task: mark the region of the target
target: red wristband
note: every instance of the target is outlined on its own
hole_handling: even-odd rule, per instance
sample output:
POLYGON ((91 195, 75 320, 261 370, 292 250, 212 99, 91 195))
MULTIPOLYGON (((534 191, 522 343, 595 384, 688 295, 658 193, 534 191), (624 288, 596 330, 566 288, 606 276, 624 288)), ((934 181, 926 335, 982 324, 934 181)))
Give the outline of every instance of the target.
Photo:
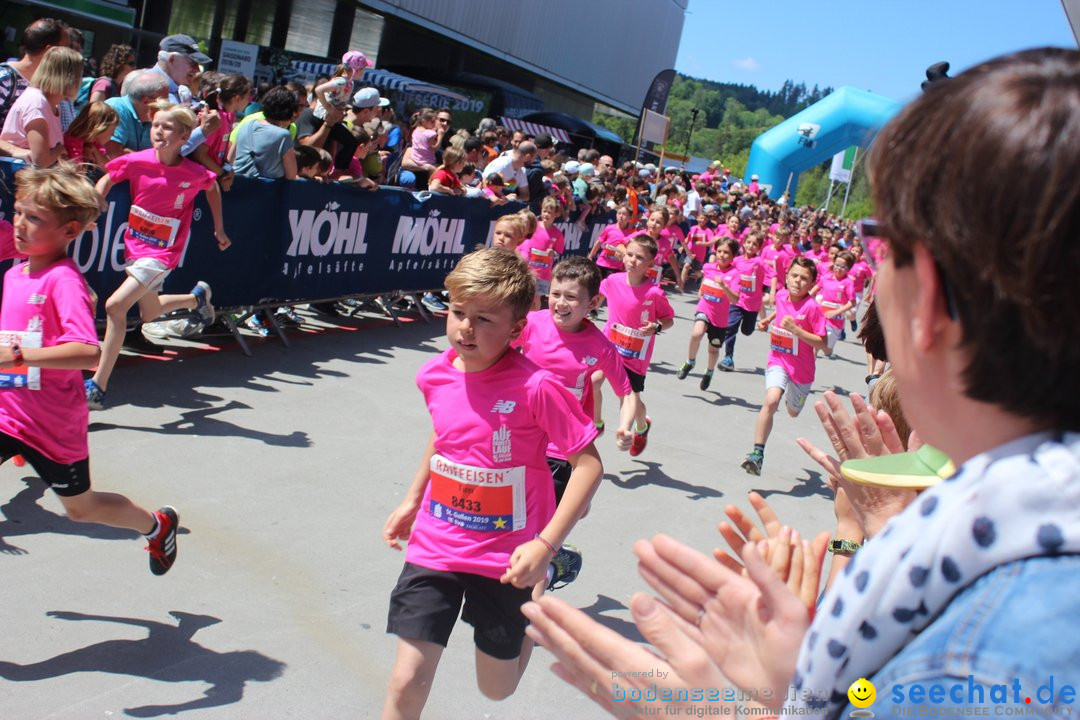
POLYGON ((542 542, 549 550, 553 556, 557 555, 558 553, 555 547, 538 533, 534 534, 534 538, 542 542))

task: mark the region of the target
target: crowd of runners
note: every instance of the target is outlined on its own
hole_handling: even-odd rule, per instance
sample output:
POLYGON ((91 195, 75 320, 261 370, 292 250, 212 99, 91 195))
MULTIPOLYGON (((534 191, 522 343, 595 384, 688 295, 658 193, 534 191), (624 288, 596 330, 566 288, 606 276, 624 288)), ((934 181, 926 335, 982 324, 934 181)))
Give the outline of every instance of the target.
MULTIPOLYGON (((966 681, 970 671, 933 663, 961 644, 1017 654, 1044 637, 1028 630, 1022 589, 1062 614, 1078 612, 1077 599, 1049 592, 1062 574, 1074 572, 1080 543, 1076 368, 1080 365, 1068 281, 1080 262, 1075 237, 1080 224, 1073 172, 1080 164, 1080 60, 1074 52, 1045 50, 994 60, 932 87, 883 130, 868 162, 880 219, 857 223, 771 197, 755 176, 741 182, 718 162, 700 176, 631 161, 617 168, 588 152, 555 166, 558 151, 549 135, 517 138, 483 164, 491 187, 515 188, 533 207, 499 218, 490 245, 463 256, 445 282, 446 336, 450 347, 426 363, 416 377, 433 422, 415 477, 382 529, 387 546, 405 550, 403 570, 391 594, 387 630, 399 638, 382 717, 419 718, 457 618, 473 626, 478 688, 487 697, 503 699, 514 693, 537 642, 559 657, 559 675, 613 713, 621 702, 684 705, 722 700, 687 695, 686 688, 766 688, 762 712, 838 714, 859 700, 847 688, 865 677, 884 687, 966 681), (731 507, 720 529, 732 552, 709 558, 664 536, 636 545, 642 574, 664 602, 639 594, 631 606, 636 623, 663 658, 615 634, 546 594, 578 578, 583 555, 566 540, 589 512, 604 469, 595 441, 606 432, 601 409, 605 384, 620 400, 614 448, 639 457, 665 419, 648 414, 643 394, 656 342, 688 343, 678 380, 695 377, 703 391, 735 368, 738 336, 767 333, 768 356, 737 361, 765 366, 764 400, 740 458, 715 458, 720 472, 763 473, 766 445, 781 404, 797 418, 811 396, 816 369, 845 337, 865 339, 868 372, 851 378, 851 415, 830 392, 815 407, 837 457, 806 443, 802 448, 830 474, 838 528, 806 539, 785 526, 760 496, 750 497, 765 529, 731 507), (587 257, 568 256, 556 219, 611 216, 587 257), (660 662, 671 667, 659 700, 629 680, 625 691, 607 682, 660 662), (990 605, 1004 626, 955 639, 968 614, 990 605), (697 298, 691 322, 678 321, 669 298, 690 293, 697 298), (993 180, 1000 165, 1021 179, 999 189, 993 180), (799 693, 794 706, 780 701, 790 684, 799 693), (842 471, 839 462, 886 456, 842 471), (697 372, 701 340, 707 340, 705 370, 697 372)), ((96 130, 86 154, 99 158, 96 186, 67 158, 59 104, 75 100, 83 71, 68 28, 40 20, 27 31, 27 57, 5 76, 13 83, 33 64, 25 90, 4 100, 4 146, 30 163, 15 175, 13 222, 0 221, 0 256, 19 259, 4 276, 0 323, 0 456, 24 459, 55 492, 72 519, 137 530, 147 537, 152 573, 167 573, 177 557, 178 514, 169 505, 151 513, 123 496, 91 488, 87 440, 88 408, 101 406, 133 305, 147 322, 180 308, 213 323, 210 287, 201 282, 185 294, 160 294, 184 252, 196 195, 207 193, 220 251, 228 250, 219 194, 229 175, 229 133, 190 106, 201 99, 169 71, 208 61, 184 35, 164 39, 159 64, 119 98, 134 115, 83 108, 96 130), (131 184, 132 208, 125 237, 126 278, 104 301, 106 330, 100 343, 95 324, 96 295, 67 256, 68 245, 95 222, 111 185, 131 184), (140 132, 146 148, 122 146, 140 132)), ((288 130, 300 100, 287 88, 266 93, 265 115, 245 133, 255 166, 272 147, 287 177, 295 175, 288 130)), ((350 87, 367 58, 347 54, 337 75, 314 87, 313 114, 327 124, 351 97, 360 110, 378 108, 378 96, 350 87)), ((1006 684, 1011 673, 1031 682, 1077 666, 1075 651, 1048 640, 1050 647, 1020 669, 1001 669, 979 648, 969 659, 982 682, 1006 684)), ((435 190, 457 193, 465 154, 447 145, 438 168, 409 152, 407 161, 429 167, 435 190)))

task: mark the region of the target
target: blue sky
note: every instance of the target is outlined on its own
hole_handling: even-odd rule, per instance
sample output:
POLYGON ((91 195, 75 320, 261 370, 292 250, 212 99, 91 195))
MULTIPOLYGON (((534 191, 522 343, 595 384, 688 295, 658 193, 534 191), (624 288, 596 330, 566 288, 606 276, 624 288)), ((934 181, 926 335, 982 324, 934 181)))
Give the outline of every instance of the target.
POLYGON ((950 75, 996 55, 1025 48, 1048 45, 1076 48, 1076 43, 1059 0, 774 0, 690 0, 675 69, 687 75, 723 82, 752 84, 763 90, 778 90, 786 79, 822 87, 848 85, 903 101, 917 94, 927 66, 943 59, 951 64, 950 75))

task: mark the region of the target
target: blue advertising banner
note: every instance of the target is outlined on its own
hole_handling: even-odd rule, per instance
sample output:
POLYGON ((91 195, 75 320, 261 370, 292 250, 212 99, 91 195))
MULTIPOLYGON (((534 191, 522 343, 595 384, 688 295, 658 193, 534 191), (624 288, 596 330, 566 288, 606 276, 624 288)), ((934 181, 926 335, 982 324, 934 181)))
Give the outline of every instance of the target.
MULTIPOLYGON (((223 194, 224 225, 233 245, 223 253, 217 249, 212 220, 203 196, 196 204, 189 241, 180 264, 166 281, 166 292, 185 292, 201 279, 212 285, 215 306, 238 307, 285 301, 299 302, 357 295, 442 288, 444 278, 462 255, 489 242, 496 218, 524 207, 516 202, 492 208, 488 201, 386 188, 372 192, 345 185, 293 180, 256 180, 237 177, 230 191, 223 194)), ((124 238, 130 206, 127 183, 114 187, 97 225, 72 242, 69 252, 96 292, 105 299, 123 280, 124 238)), ((566 254, 586 254, 604 224, 594 223, 582 229, 570 223, 558 223, 566 238, 566 254)), ((0 159, 4 190, 0 194, 0 216, 11 220, 16 163, 0 159)))

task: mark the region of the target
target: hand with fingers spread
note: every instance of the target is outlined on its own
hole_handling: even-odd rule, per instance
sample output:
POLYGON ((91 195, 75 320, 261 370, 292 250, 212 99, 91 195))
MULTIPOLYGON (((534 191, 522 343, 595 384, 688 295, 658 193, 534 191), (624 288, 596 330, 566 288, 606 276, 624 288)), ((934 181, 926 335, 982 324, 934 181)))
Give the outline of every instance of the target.
POLYGON ((733 571, 709 557, 666 536, 658 535, 650 542, 640 541, 633 547, 639 558, 639 572, 667 603, 688 638, 698 640, 724 676, 741 689, 773 688, 775 698, 780 698, 793 674, 800 644, 810 621, 807 606, 763 560, 754 542, 747 544, 740 555, 748 575, 733 571))
POLYGON ((721 704, 722 689, 729 684, 707 655, 699 639, 688 632, 688 626, 671 610, 647 595, 638 592, 631 600, 630 608, 635 624, 649 643, 659 651, 659 655, 605 627, 561 600, 548 595, 523 606, 522 611, 532 624, 525 630, 532 639, 552 653, 558 661, 552 669, 560 678, 579 689, 609 713, 624 717, 639 707, 642 715, 650 707, 655 715, 661 705, 679 710, 667 712, 672 715, 691 715, 691 708, 721 704), (677 689, 701 689, 689 694, 686 701, 675 700, 677 689))

